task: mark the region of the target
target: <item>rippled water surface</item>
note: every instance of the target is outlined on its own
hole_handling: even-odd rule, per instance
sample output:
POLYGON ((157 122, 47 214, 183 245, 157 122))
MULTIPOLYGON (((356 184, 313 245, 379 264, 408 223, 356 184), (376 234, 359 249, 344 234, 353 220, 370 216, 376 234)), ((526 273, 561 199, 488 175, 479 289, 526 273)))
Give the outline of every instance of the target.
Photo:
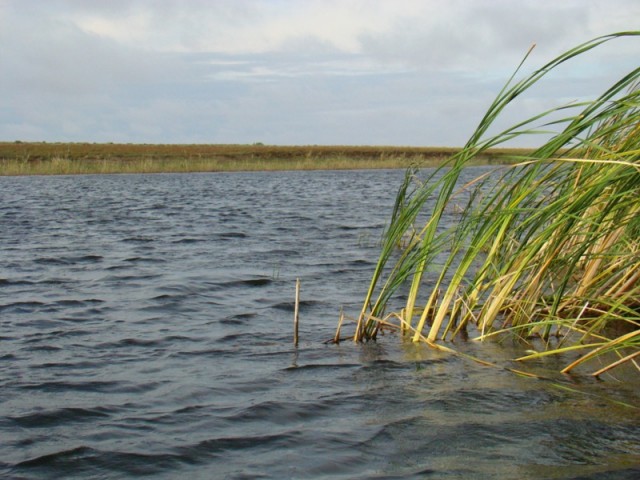
MULTIPOLYGON (((341 306, 349 315, 357 312, 377 256, 377 242, 402 176, 400 171, 314 172, 0 178, 0 478, 217 478, 240 479, 267 478, 492 478, 536 479, 541 478, 640 479, 640 420, 638 412, 619 403, 638 404, 638 386, 578 379, 575 384, 543 382, 492 369, 387 336, 378 343, 326 345, 322 342, 332 337, 341 306), (291 345, 295 277, 302 279, 300 347, 291 345)), ((455 347, 499 361, 514 356, 510 346, 466 344, 455 347)))

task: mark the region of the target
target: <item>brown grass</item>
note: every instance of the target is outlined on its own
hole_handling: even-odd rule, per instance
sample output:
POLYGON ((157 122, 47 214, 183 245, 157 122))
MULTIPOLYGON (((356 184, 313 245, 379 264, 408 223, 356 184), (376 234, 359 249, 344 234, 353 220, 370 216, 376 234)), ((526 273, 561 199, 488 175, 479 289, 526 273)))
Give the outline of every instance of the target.
MULTIPOLYGON (((218 144, 214 145, 194 144, 147 144, 11 142, 0 142, 0 175, 67 174, 96 173, 144 173, 167 172, 223 171, 292 170, 337 169, 405 168, 411 165, 436 166, 460 150, 452 147, 333 146, 287 146, 218 144)), ((527 150, 515 149, 498 149, 490 151, 480 163, 507 163, 512 156, 525 154, 527 150)))

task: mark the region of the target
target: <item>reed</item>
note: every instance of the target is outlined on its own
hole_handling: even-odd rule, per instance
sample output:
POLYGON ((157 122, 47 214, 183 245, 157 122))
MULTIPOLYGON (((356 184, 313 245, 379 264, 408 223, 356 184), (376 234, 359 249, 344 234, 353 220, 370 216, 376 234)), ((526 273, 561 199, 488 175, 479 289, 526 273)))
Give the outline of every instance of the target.
POLYGON ((433 343, 466 334, 469 324, 476 324, 480 340, 514 334, 529 343, 529 354, 516 359, 523 362, 565 352, 581 352, 580 358, 564 366, 565 374, 585 365, 596 376, 625 364, 635 366, 640 347, 640 89, 640 67, 623 76, 596 99, 544 111, 495 135, 486 134, 505 107, 558 66, 615 38, 639 36, 640 32, 621 32, 595 39, 571 49, 521 80, 515 80, 529 52, 487 111, 464 148, 449 159, 424 181, 418 181, 414 170, 408 170, 383 239, 380 256, 358 319, 354 341, 375 339, 383 318, 398 318, 400 328, 415 341, 433 343), (518 136, 543 132, 554 132, 542 146, 521 157, 515 165, 501 168, 460 188, 458 184, 460 173, 478 155, 518 136), (458 202, 463 194, 469 196, 456 227, 449 227, 442 222, 445 212, 458 202), (390 302, 401 288, 408 290, 406 303, 391 314, 386 314, 390 302), (428 201, 431 206, 425 224, 417 226, 417 220, 428 201))
MULTIPOLYGON (((115 173, 166 173, 295 170, 322 170, 404 168, 416 163, 438 166, 460 148, 440 147, 301 146, 235 145, 169 145, 121 144, 0 142, 0 175, 106 174, 115 173)), ((476 160, 482 163, 501 163, 509 160, 515 154, 527 151, 520 149, 493 149, 476 160)))
POLYGON ((11 160, 0 160, 0 175, 10 176, 25 175, 59 175, 82 174, 153 173, 225 172, 252 171, 313 170, 370 169, 397 168, 405 168, 417 159, 406 157, 370 158, 366 159, 337 156, 326 158, 275 159, 251 158, 244 158, 232 160, 221 158, 188 159, 180 158, 159 159, 155 158, 113 159, 78 160, 64 157, 55 157, 48 159, 26 162, 11 160))

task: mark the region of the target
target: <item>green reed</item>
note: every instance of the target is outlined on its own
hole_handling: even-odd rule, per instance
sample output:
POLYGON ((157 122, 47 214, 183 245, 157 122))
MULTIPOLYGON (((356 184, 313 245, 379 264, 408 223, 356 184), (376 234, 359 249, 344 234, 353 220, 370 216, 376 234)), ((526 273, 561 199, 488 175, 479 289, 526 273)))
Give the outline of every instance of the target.
POLYGON ((640 67, 623 76, 595 100, 547 110, 490 137, 487 132, 504 108, 556 67, 604 43, 622 37, 639 36, 640 32, 624 32, 600 37, 569 50, 522 80, 515 80, 522 63, 492 103, 465 147, 423 182, 417 181, 414 170, 409 170, 399 190, 393 212, 382 243, 380 256, 359 316, 354 339, 360 341, 375 338, 381 326, 396 318, 399 329, 416 341, 436 342, 463 334, 470 323, 476 324, 482 339, 511 333, 529 342, 540 338, 543 347, 522 357, 520 361, 576 350, 583 355, 563 369, 564 373, 598 359, 600 365, 591 371, 597 376, 623 363, 634 365, 640 350, 640 77, 640 67), (519 136, 542 132, 556 132, 540 147, 526 155, 521 155, 515 165, 504 167, 459 189, 457 185, 462 169, 483 152, 519 136), (446 212, 458 203, 464 191, 469 197, 456 227, 446 227, 441 220, 446 212), (409 290, 405 306, 387 315, 387 305, 401 287, 409 290), (424 225, 416 226, 416 220, 429 199, 434 204, 424 225), (552 120, 550 115, 563 114, 561 118, 552 120))

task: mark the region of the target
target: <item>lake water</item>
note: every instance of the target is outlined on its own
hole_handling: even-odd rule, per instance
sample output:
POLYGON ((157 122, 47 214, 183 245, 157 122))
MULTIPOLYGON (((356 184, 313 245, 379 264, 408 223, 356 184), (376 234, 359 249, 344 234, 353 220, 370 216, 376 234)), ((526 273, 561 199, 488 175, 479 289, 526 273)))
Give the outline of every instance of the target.
MULTIPOLYGON (((340 308, 356 316, 378 254, 378 241, 403 174, 399 171, 349 171, 345 172, 305 172, 0 178, 0 477, 14 479, 100 478, 281 479, 498 479, 640 479, 640 414, 618 402, 638 405, 638 384, 586 379, 552 382, 524 378, 386 336, 377 343, 324 345, 333 336, 340 308), (301 278, 300 346, 292 346, 295 278, 301 278)), ((460 343, 455 348, 500 362, 517 355, 513 345, 460 343)))

